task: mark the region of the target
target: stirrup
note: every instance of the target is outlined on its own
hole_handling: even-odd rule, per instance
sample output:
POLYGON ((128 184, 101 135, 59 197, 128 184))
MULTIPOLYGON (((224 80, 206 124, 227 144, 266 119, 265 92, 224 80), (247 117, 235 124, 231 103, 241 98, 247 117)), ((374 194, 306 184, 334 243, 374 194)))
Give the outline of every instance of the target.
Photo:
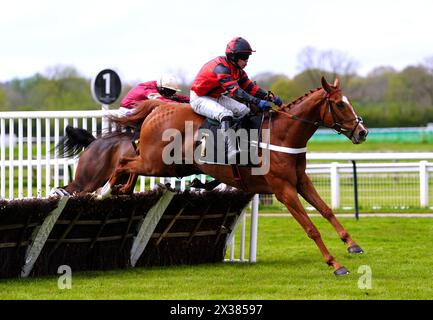
POLYGON ((227 135, 224 140, 225 140, 225 144, 227 157, 227 160, 229 164, 235 164, 237 161, 237 155, 241 153, 240 152, 237 147, 237 141, 236 136, 231 136, 227 135))
POLYGON ((240 153, 236 146, 236 142, 234 142, 235 144, 235 146, 231 145, 230 147, 228 140, 226 144, 227 149, 227 153, 226 151, 227 156, 227 160, 228 164, 236 164, 237 162, 237 157, 240 153))

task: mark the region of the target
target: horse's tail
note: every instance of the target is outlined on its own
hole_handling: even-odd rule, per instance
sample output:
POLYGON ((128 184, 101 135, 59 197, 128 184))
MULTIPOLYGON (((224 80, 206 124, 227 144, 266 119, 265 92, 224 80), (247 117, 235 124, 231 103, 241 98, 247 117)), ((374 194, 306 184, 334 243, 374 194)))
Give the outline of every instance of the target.
POLYGON ((149 114, 155 109, 161 105, 168 103, 157 99, 156 99, 154 100, 146 100, 138 102, 136 106, 135 105, 134 110, 130 115, 124 116, 120 116, 120 117, 112 115, 107 116, 110 120, 117 124, 118 124, 122 127, 128 127, 138 129, 140 129, 141 125, 149 114))
POLYGON ((82 149, 87 147, 92 142, 96 139, 92 134, 87 131, 83 129, 73 127, 69 125, 65 128, 66 134, 64 137, 63 136, 55 148, 59 156, 70 158, 78 155, 82 150, 82 149))

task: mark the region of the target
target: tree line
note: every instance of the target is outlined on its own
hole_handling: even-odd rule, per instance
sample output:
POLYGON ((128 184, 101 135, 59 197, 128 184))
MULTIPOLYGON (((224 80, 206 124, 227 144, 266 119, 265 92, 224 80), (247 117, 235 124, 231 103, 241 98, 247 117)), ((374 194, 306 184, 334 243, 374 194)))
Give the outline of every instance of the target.
MULTIPOLYGON (((385 67, 376 68, 367 77, 343 75, 339 78, 346 79, 340 82, 344 93, 351 101, 357 112, 364 120, 369 127, 410 127, 425 126, 429 123, 433 123, 433 71, 421 65, 419 66, 410 66, 399 72, 391 68, 385 67)), ((292 101, 312 88, 320 87, 320 75, 324 75, 331 83, 336 75, 322 70, 305 70, 291 79, 284 76, 273 76, 271 80, 261 81, 269 84, 272 91, 280 95, 284 101, 292 101)))
MULTIPOLYGON (((395 127, 426 126, 429 122, 433 122, 433 57, 418 65, 406 67, 403 71, 398 71, 390 67, 377 67, 366 76, 360 76, 356 74, 356 62, 340 53, 331 51, 321 52, 307 47, 300 55, 300 68, 303 70, 292 78, 283 75, 268 73, 251 76, 262 88, 270 90, 281 97, 284 102, 289 102, 301 96, 310 90, 320 86, 320 77, 324 74, 330 84, 338 76, 345 95, 349 97, 358 114, 363 117, 368 127, 395 127)), ((91 80, 84 77, 73 67, 54 67, 45 74, 38 73, 31 77, 22 79, 14 79, 0 84, 0 111, 57 110, 93 110, 102 107, 91 97, 90 84, 91 80)), ((123 84, 121 98, 133 87, 129 84, 123 84)), ((184 93, 189 92, 190 83, 182 83, 184 93)), ((110 107, 117 109, 120 99, 110 107)))

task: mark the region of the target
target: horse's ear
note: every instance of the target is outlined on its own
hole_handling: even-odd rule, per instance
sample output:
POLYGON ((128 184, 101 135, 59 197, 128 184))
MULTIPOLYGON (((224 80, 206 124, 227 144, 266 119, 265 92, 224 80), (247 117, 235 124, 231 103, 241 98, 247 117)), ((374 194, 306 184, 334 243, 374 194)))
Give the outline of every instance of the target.
POLYGON ((339 87, 339 80, 337 77, 334 82, 334 85, 333 86, 337 88, 339 87))
POLYGON ((321 77, 321 82, 322 86, 325 90, 326 92, 331 93, 332 91, 332 89, 326 80, 324 76, 321 77))

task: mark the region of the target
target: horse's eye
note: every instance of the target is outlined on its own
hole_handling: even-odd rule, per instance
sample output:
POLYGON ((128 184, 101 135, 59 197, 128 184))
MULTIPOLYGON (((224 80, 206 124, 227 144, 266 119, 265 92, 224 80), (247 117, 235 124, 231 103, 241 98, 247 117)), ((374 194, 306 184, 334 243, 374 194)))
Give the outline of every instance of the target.
POLYGON ((340 101, 336 104, 337 106, 337 107, 341 109, 345 107, 345 106, 344 102, 340 101))

